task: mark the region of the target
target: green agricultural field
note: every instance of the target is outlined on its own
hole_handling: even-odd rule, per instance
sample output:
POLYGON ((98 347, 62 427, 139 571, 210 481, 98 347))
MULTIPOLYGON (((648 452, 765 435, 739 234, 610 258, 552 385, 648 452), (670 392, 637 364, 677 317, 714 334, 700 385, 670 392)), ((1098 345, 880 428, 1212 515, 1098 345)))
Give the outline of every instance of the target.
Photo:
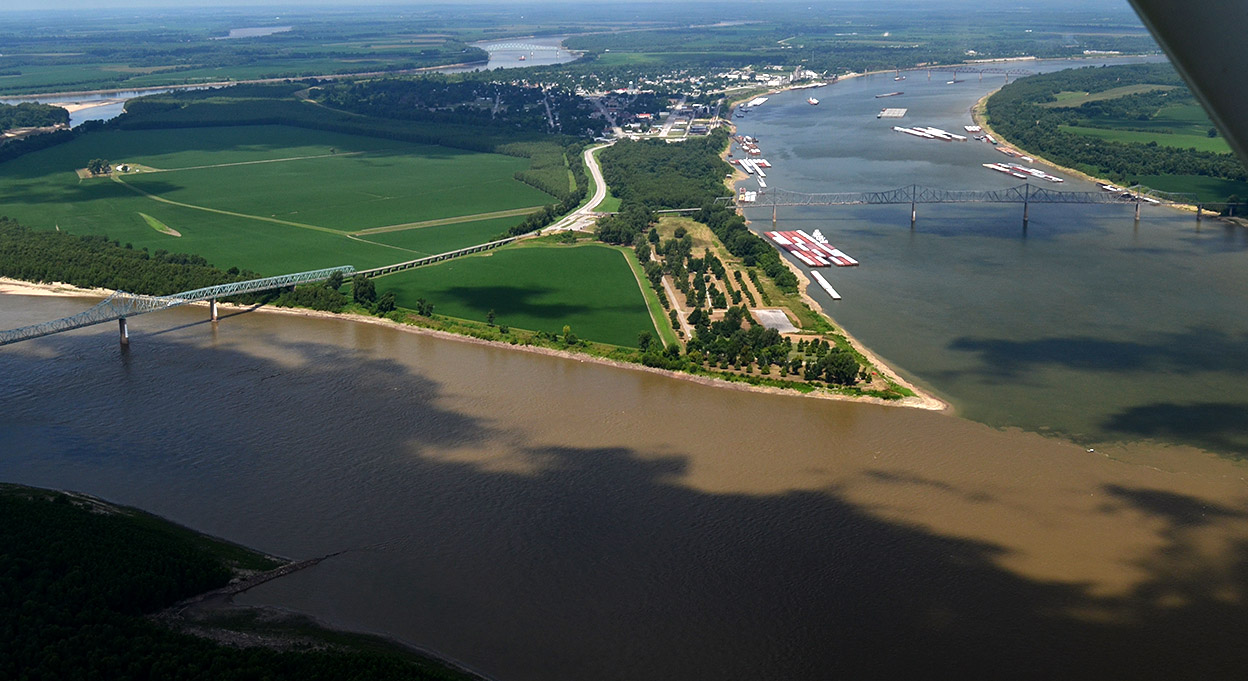
POLYGON ((1046 108, 1075 108, 1089 102, 1110 100, 1140 93, 1176 89, 1171 85, 1145 84, 1134 84, 1093 93, 1083 92, 1062 91, 1054 94, 1056 101, 1043 103, 1039 105, 1046 108))
POLYGON ((32 227, 104 235, 133 246, 199 254, 222 268, 236 266, 271 275, 346 263, 365 268, 395 262, 473 243, 488 230, 486 240, 523 219, 523 212, 554 201, 551 197, 514 179, 512 174, 527 167, 527 159, 278 126, 241 126, 184 130, 111 131, 86 134, 73 141, 0 164, 0 205, 4 214, 32 227), (495 219, 499 211, 519 211, 508 224, 474 225, 478 220, 406 237, 395 231, 385 239, 360 240, 349 234, 359 230, 486 214, 495 219), (79 179, 74 171, 94 157, 167 171, 130 173, 118 178, 79 179), (158 232, 144 215, 182 234, 178 237, 158 232))
POLYGON ((405 230, 370 234, 358 234, 357 238, 372 242, 408 249, 416 253, 427 255, 444 253, 468 246, 487 242, 498 238, 510 228, 525 220, 523 216, 517 216, 420 227, 405 230))
POLYGON ((1140 184, 1157 190, 1178 193, 1188 193, 1206 197, 1218 197, 1217 201, 1233 195, 1243 198, 1248 196, 1248 182, 1239 182, 1198 175, 1152 175, 1135 178, 1140 184))
POLYGON ((505 248, 379 278, 375 282, 379 292, 395 290, 400 301, 413 301, 423 297, 435 305, 435 313, 483 322, 491 309, 496 312, 496 323, 527 329, 559 333, 566 324, 580 338, 636 348, 638 332, 645 330, 656 333, 639 285, 623 253, 613 248, 596 245, 576 246, 526 246, 505 248))
POLYGON ((1150 132, 1078 126, 1060 126, 1061 130, 1080 135, 1120 142, 1145 144, 1155 141, 1157 145, 1184 149, 1193 148, 1199 151, 1210 151, 1218 153, 1230 153, 1231 150, 1223 138, 1217 137, 1210 138, 1205 134, 1179 134, 1163 132, 1150 132))
POLYGON ((1207 114, 1197 103, 1185 103, 1164 105, 1146 120, 1130 119, 1118 119, 1106 120, 1102 118, 1086 119, 1080 122, 1085 126, 1111 129, 1142 130, 1166 133, 1206 136, 1213 125, 1207 114))

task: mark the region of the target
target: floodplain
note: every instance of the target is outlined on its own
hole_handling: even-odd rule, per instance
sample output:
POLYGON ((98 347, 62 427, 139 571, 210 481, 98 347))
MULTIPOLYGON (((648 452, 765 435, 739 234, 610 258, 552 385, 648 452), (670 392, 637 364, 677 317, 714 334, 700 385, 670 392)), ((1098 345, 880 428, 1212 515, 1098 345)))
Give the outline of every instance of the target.
POLYGON ((368 267, 411 259, 487 241, 551 200, 550 196, 513 178, 514 173, 527 167, 527 159, 282 126, 239 126, 180 130, 126 130, 91 133, 59 146, 27 155, 0 166, 0 197, 7 215, 35 228, 101 235, 139 247, 195 253, 223 267, 238 266, 269 274, 341 264, 368 267), (95 157, 134 170, 82 180, 73 172, 95 157), (146 214, 182 234, 178 238, 151 229, 146 214), (356 236, 355 231, 395 227, 385 234, 356 236), (495 215, 502 210, 512 217, 475 220, 474 214, 495 215), (454 220, 442 226, 418 227, 422 222, 454 220))

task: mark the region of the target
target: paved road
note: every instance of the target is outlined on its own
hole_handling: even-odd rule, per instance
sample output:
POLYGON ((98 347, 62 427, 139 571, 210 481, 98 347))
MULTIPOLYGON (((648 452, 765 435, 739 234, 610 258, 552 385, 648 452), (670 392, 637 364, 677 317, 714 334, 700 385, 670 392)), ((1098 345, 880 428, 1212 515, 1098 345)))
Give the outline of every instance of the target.
POLYGON ((585 149, 583 156, 584 164, 589 170, 594 180, 596 188, 595 194, 581 207, 570 213, 559 221, 544 229, 543 232, 551 232, 567 230, 587 230, 592 228, 597 216, 595 209, 606 198, 607 186, 594 152, 600 149, 610 146, 615 142, 610 142, 585 149))
MULTIPOLYGON (((680 110, 684 105, 687 99, 687 96, 682 96, 681 100, 676 106, 672 108, 672 113, 668 117, 660 133, 660 137, 667 138, 670 134, 672 128, 677 118, 674 112, 680 110)), ((686 137, 688 133, 688 129, 686 126, 684 130, 686 137)))
POLYGON ((614 134, 617 138, 621 138, 626 134, 618 124, 615 117, 608 111, 602 103, 601 97, 593 97, 591 100, 611 126, 614 134))

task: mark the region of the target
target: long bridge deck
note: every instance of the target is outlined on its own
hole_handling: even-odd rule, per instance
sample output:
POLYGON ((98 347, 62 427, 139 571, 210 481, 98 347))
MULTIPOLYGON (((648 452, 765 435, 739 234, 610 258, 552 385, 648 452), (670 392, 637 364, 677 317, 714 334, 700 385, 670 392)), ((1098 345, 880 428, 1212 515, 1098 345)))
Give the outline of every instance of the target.
MULTIPOLYGON (((818 193, 806 193, 774 188, 756 193, 757 200, 747 203, 734 199, 741 207, 863 205, 938 203, 1014 203, 1111 204, 1134 204, 1151 201, 1137 194, 1126 192, 1091 192, 1063 191, 1034 186, 1028 183, 997 190, 948 190, 916 185, 881 191, 818 193)), ((1170 202, 1153 199, 1159 203, 1170 202)))
MULTIPOLYGON (((6 331, 0 331, 0 346, 102 323, 126 318, 201 301, 211 301, 215 303, 216 299, 326 280, 335 272, 348 275, 355 271, 351 265, 225 284, 192 290, 165 296, 153 296, 117 291, 92 308, 72 316, 6 331)), ((123 323, 122 331, 123 343, 127 335, 123 323)))

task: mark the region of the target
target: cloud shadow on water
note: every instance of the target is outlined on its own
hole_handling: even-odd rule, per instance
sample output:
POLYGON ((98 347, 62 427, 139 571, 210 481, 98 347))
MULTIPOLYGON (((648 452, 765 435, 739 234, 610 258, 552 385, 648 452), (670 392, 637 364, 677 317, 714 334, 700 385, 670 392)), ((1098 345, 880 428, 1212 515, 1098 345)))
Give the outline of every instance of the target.
MULTIPOLYGON (((74 400, 81 421, 63 427, 93 431, 95 439, 129 436, 128 447, 97 461, 101 480, 117 475, 173 481, 191 477, 232 514, 243 508, 266 509, 267 533, 285 545, 338 547, 404 538, 337 578, 330 562, 294 580, 272 582, 268 594, 292 588, 338 594, 330 608, 336 619, 406 637, 440 636, 440 640, 416 640, 506 679, 907 679, 911 678, 1022 679, 1233 679, 1248 666, 1248 648, 1242 645, 1248 545, 1221 556, 1223 580, 1207 581, 1192 537, 1201 500, 1120 486, 1107 490, 1118 504, 1139 508, 1165 523, 1165 543, 1146 564, 1148 579, 1126 596, 1099 597, 1084 585, 1035 581, 1000 567, 1009 547, 938 534, 876 517, 832 489, 763 495, 705 492, 681 484, 690 462, 680 453, 548 445, 453 407, 455 389, 401 363, 311 342, 272 341, 280 362, 221 347, 199 350, 170 337, 142 338, 125 370, 83 350, 98 336, 49 341, 73 360, 37 359, 52 384, 98 386, 74 400), (442 455, 447 451, 497 450, 528 464, 521 473, 442 455), (1085 612, 1110 612, 1110 618, 1081 618, 1085 612), (1181 594, 1162 604, 1157 594, 1181 594)), ((64 412, 64 395, 37 392, 10 406, 20 416, 64 412)), ((936 484, 946 491, 949 483, 875 475, 880 484, 936 484)), ((21 369, 17 353, 4 353, 0 369, 21 369)), ((72 452, 44 451, 41 456, 68 460, 72 452)), ((1241 520, 1229 510, 1218 510, 1217 521, 1241 520)))

